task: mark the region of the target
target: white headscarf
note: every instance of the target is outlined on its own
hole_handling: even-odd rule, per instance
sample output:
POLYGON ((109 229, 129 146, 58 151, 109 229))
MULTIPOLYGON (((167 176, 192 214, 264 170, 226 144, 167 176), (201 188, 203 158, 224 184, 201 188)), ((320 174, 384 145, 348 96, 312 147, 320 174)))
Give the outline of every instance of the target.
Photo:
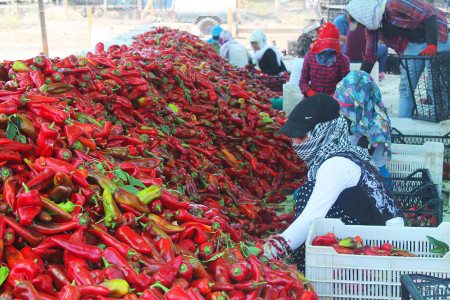
POLYGON ((233 44, 237 44, 238 42, 234 40, 230 31, 228 30, 223 30, 220 35, 219 38, 219 43, 220 47, 219 51, 219 55, 227 59, 229 58, 229 50, 231 45, 233 44))
POLYGON ((267 49, 272 49, 276 55, 278 66, 281 66, 281 56, 277 48, 273 46, 267 45, 267 39, 265 34, 260 30, 258 29, 253 31, 250 38, 250 42, 257 42, 260 49, 261 50, 254 51, 254 58, 259 62, 262 58, 267 49))
POLYGON ((381 28, 381 24, 387 1, 388 0, 351 0, 346 7, 347 12, 359 23, 363 25, 370 30, 376 30, 381 28))

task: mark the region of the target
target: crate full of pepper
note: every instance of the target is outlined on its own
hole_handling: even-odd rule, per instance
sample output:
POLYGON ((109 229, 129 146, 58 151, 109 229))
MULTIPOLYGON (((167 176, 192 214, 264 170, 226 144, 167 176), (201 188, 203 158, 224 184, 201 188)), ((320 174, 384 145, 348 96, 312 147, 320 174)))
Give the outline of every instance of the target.
POLYGON ((401 287, 400 278, 402 274, 415 273, 445 278, 450 277, 450 255, 449 251, 450 239, 450 223, 446 222, 435 228, 423 228, 378 226, 346 225, 337 219, 319 219, 314 221, 310 229, 306 243, 306 276, 314 286, 320 299, 379 299, 401 299, 401 287))
POLYGON ((276 133, 285 121, 285 115, 272 109, 269 99, 275 94, 254 81, 248 71, 233 69, 197 37, 181 31, 164 28, 156 28, 135 38, 132 46, 114 45, 107 49, 100 43, 85 56, 49 57, 41 54, 26 60, 1 62, 0 70, 0 299, 100 299, 317 299, 312 286, 296 268, 275 260, 263 260, 261 245, 263 236, 286 229, 294 214, 277 215, 281 202, 301 184, 306 168, 292 150, 288 139, 276 133))

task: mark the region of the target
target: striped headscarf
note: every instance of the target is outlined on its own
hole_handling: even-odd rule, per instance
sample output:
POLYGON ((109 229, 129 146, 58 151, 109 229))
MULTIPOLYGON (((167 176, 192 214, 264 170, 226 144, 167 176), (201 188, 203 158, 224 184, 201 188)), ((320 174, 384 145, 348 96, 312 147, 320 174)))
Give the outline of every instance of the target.
POLYGON ((330 157, 340 152, 350 152, 354 153, 360 158, 373 164, 372 158, 369 155, 367 149, 363 149, 357 146, 352 146, 349 136, 347 122, 344 117, 341 116, 330 121, 317 124, 311 131, 307 133, 308 137, 307 141, 301 144, 293 145, 293 148, 300 158, 305 161, 309 169, 308 176, 308 180, 314 181, 316 178, 317 172, 322 163, 330 157))

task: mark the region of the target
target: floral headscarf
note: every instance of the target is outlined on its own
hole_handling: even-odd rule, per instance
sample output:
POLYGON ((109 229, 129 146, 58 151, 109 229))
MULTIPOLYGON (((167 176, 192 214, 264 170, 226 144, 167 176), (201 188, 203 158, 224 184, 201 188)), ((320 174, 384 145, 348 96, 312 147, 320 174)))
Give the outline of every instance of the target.
POLYGON ((378 144, 383 143, 386 149, 385 154, 385 160, 388 161, 391 159, 391 128, 390 121, 385 107, 381 99, 381 93, 379 88, 371 77, 365 72, 356 70, 349 73, 337 86, 335 93, 335 97, 341 106, 341 114, 351 121, 350 131, 358 137, 366 136, 369 142, 369 148, 378 146, 378 144))

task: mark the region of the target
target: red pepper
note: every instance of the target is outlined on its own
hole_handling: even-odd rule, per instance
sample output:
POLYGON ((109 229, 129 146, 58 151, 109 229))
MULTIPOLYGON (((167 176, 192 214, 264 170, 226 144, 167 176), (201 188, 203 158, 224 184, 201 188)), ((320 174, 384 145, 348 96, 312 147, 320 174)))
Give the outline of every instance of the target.
MULTIPOLYGON (((212 254, 214 250, 214 248, 212 244, 208 242, 204 242, 200 244, 198 248, 199 250, 199 254, 198 254, 201 259, 204 259, 212 254)), ((228 274, 228 269, 227 272, 228 274)))
POLYGON ((160 201, 162 202, 163 206, 169 209, 186 209, 189 207, 189 203, 185 202, 179 202, 177 198, 174 196, 168 191, 164 189, 162 190, 162 194, 159 198, 160 201))
POLYGON ((200 294, 205 295, 211 292, 211 289, 210 282, 208 279, 204 278, 203 279, 199 279, 195 280, 190 283, 190 287, 195 288, 199 291, 200 294))
POLYGON ((299 299, 302 300, 317 300, 319 299, 317 294, 313 291, 305 290, 299 299))
POLYGON ((193 273, 193 268, 190 262, 184 259, 178 271, 178 276, 185 279, 189 282, 191 282, 193 273))
POLYGON ((31 112, 52 122, 54 122, 59 125, 62 125, 68 118, 69 120, 69 114, 66 112, 55 107, 47 105, 48 104, 30 104, 29 103, 28 108, 31 112))
MULTIPOLYGON (((176 216, 176 220, 181 223, 190 222, 196 222, 201 223, 207 225, 212 225, 212 221, 199 217, 191 215, 191 214, 184 209, 178 209, 175 215, 176 216)), ((163 204, 165 203, 162 200, 163 204)))
POLYGON ((130 258, 137 255, 138 253, 128 245, 120 242, 117 240, 112 236, 107 233, 94 225, 93 225, 91 230, 89 231, 92 233, 96 235, 108 246, 113 248, 120 253, 123 257, 128 258, 130 258))
POLYGON ((100 261, 102 256, 102 251, 99 247, 82 244, 72 242, 59 239, 52 237, 51 240, 57 245, 65 250, 70 252, 79 257, 86 259, 91 262, 96 263, 100 261))
POLYGON ((338 242, 335 238, 328 236, 318 236, 313 239, 312 244, 314 246, 329 246, 333 244, 338 244, 338 242))
POLYGON ((27 186, 24 183, 25 193, 19 195, 17 199, 17 210, 20 224, 26 226, 30 226, 35 218, 40 212, 42 208, 42 203, 39 192, 35 190, 29 190, 27 186))
POLYGON ((229 274, 232 279, 239 282, 242 281, 248 280, 249 276, 250 276, 251 270, 249 264, 246 262, 241 262, 232 265, 229 270, 229 274))
POLYGON ((31 280, 33 285, 36 289, 37 291, 47 293, 53 296, 57 295, 56 294, 54 290, 52 280, 50 276, 46 274, 39 274, 32 280, 31 280))
POLYGON ((29 246, 25 246, 25 247, 20 250, 20 251, 25 258, 28 259, 33 260, 36 264, 38 268, 38 273, 44 273, 44 263, 40 256, 39 256, 33 252, 32 248, 29 246))
POLYGON ((179 237, 180 240, 188 239, 192 239, 196 244, 200 244, 206 242, 208 238, 208 236, 206 232, 202 230, 199 226, 189 226, 183 231, 179 237))
POLYGON ((169 288, 171 284, 177 275, 182 263, 182 256, 178 256, 172 260, 168 261, 158 272, 154 274, 152 278, 154 282, 158 281, 159 282, 164 286, 169 288))
POLYGON ((16 286, 17 282, 21 282, 25 280, 29 280, 30 281, 34 279, 38 274, 39 270, 37 265, 35 264, 33 260, 29 259, 23 259, 19 261, 12 267, 7 279, 7 282, 12 286, 16 286))
POLYGON ((4 149, 12 151, 29 151, 34 150, 35 146, 31 144, 28 144, 10 140, 5 138, 0 138, 0 149, 4 149))
POLYGON ((14 296, 17 298, 25 300, 41 300, 41 298, 31 282, 32 281, 26 280, 25 280, 14 286, 14 296))
POLYGON ((70 146, 72 146, 78 139, 82 134, 83 132, 81 128, 81 127, 74 125, 65 125, 64 127, 64 131, 67 138, 67 140, 70 146))
POLYGON ((30 76, 35 85, 39 90, 45 83, 44 75, 38 70, 34 70, 30 72, 30 76))
POLYGON ((71 281, 75 281, 77 285, 94 285, 94 280, 91 275, 88 269, 82 264, 78 262, 73 262, 67 266, 67 273, 68 277, 71 281))
POLYGON ((167 262, 175 258, 175 254, 172 246, 172 242, 168 239, 164 238, 161 238, 156 244, 157 249, 159 252, 162 258, 165 262, 167 262))
POLYGON ((15 114, 18 112, 18 108, 16 102, 13 100, 8 100, 0 104, 0 113, 3 113, 9 116, 10 115, 15 114))
POLYGON ((125 276, 119 266, 105 262, 106 269, 105 267, 104 271, 105 277, 107 280, 117 279, 121 279, 125 280, 125 276))
POLYGON ((104 250, 103 255, 108 263, 118 265, 122 270, 124 274, 127 281, 132 284, 138 284, 142 282, 141 278, 139 276, 136 272, 129 264, 126 259, 119 254, 114 248, 108 247, 104 250))
POLYGON ((38 170, 43 170, 48 168, 53 170, 57 172, 63 172, 73 179, 73 181, 84 187, 89 187, 89 184, 80 172, 74 166, 69 163, 53 158, 49 157, 45 158, 41 157, 35 160, 35 165, 38 170))
POLYGON ((18 185, 18 181, 16 177, 12 176, 9 176, 3 183, 3 198, 4 200, 15 213, 16 209, 16 205, 17 203, 16 194, 16 188, 18 185))
POLYGON ((81 292, 77 286, 69 285, 65 285, 61 290, 59 297, 60 300, 76 300, 81 299, 81 292))
POLYGON ((54 124, 49 125, 44 123, 45 124, 41 124, 41 127, 39 135, 37 141, 37 146, 36 155, 39 156, 48 157, 52 156, 54 147, 55 144, 59 134, 57 130, 54 129, 54 124))
POLYGON ((152 250, 145 240, 129 227, 124 225, 120 227, 119 227, 116 233, 116 236, 119 240, 128 245, 140 253, 147 254, 152 252, 152 250))

